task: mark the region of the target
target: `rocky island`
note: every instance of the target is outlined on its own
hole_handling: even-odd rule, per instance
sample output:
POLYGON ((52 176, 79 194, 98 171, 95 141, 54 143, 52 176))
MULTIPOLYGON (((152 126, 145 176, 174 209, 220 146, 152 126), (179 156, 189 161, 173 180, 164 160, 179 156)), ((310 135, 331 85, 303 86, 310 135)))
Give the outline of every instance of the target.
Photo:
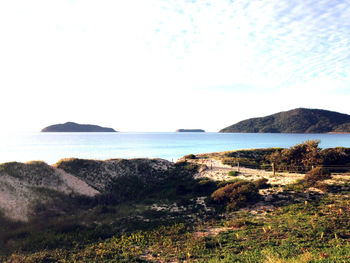
POLYGON ((219 131, 225 133, 350 133, 350 115, 340 113, 332 111, 317 109, 298 108, 289 111, 281 112, 271 115, 263 117, 247 119, 225 128, 219 131))
POLYGON ((49 126, 41 130, 41 132, 117 132, 112 128, 100 127, 102 126, 87 124, 80 124, 72 122, 68 122, 61 124, 57 124, 49 126))
POLYGON ((201 129, 177 129, 176 132, 205 132, 205 130, 201 129))

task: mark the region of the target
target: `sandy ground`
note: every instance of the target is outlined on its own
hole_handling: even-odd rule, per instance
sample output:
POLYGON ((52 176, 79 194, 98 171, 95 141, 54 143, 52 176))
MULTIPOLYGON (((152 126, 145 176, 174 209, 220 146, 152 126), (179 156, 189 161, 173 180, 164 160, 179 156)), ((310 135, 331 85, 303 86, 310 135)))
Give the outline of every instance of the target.
POLYGON ((283 173, 279 172, 274 175, 272 171, 268 171, 241 167, 230 167, 232 166, 222 164, 220 160, 212 159, 191 159, 186 161, 201 165, 200 172, 196 176, 196 178, 209 178, 213 180, 219 181, 224 180, 229 180, 237 178, 248 180, 255 180, 259 179, 264 178, 268 179, 268 183, 278 185, 283 185, 293 183, 300 179, 304 178, 304 174, 290 173, 283 173), (228 171, 239 171, 239 175, 234 177, 228 175, 228 171))

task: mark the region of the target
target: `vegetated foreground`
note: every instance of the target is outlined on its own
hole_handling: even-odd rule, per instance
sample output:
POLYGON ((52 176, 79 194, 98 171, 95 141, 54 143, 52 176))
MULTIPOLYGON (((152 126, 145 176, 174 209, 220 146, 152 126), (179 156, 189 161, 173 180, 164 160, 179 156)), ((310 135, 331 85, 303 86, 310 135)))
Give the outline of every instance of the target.
POLYGON ((4 164, 0 166, 1 194, 9 191, 12 181, 22 186, 27 195, 40 192, 41 201, 31 196, 30 201, 36 204, 28 212, 27 221, 17 221, 5 215, 1 217, 0 243, 1 261, 6 262, 350 262, 350 173, 350 150, 345 148, 319 150, 317 141, 309 141, 287 149, 261 149, 186 156, 175 164, 162 160, 118 160, 100 161, 73 159, 63 160, 51 168, 42 163, 26 164, 4 164), (59 188, 44 182, 48 174, 61 175, 63 172, 85 183, 84 188, 73 188, 72 184, 61 182, 59 188), (260 169, 245 168, 254 165, 260 169), (284 179, 290 176, 292 180, 284 179))

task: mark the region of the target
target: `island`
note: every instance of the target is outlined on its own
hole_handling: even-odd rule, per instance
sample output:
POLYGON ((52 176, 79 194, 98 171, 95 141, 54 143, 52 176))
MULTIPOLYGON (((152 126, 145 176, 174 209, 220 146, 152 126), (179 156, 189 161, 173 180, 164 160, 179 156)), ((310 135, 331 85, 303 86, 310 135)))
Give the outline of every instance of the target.
POLYGON ((205 132, 205 130, 201 129, 177 129, 176 132, 205 132))
POLYGON ((80 124, 72 122, 65 122, 67 123, 51 125, 41 130, 41 132, 117 132, 112 128, 100 127, 102 126, 87 124, 80 124))
POLYGON ((316 109, 298 108, 292 110, 281 112, 264 117, 247 119, 227 127, 219 131, 223 133, 350 133, 350 115, 321 109, 316 109))

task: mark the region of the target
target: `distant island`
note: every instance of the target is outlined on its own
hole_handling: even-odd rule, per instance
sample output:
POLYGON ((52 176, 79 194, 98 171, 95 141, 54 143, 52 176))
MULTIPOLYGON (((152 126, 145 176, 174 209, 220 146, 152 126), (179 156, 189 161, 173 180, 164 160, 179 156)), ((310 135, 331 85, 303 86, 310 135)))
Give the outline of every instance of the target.
POLYGON ((298 108, 289 111, 281 112, 271 115, 263 117, 247 119, 218 131, 224 133, 350 133, 350 115, 340 113, 332 111, 317 109, 298 108))
POLYGON ((112 128, 100 127, 102 126, 87 124, 80 124, 72 122, 67 122, 63 124, 57 124, 49 126, 41 130, 41 132, 117 132, 112 128))
POLYGON ((205 132, 205 130, 201 129, 177 129, 176 132, 205 132))

